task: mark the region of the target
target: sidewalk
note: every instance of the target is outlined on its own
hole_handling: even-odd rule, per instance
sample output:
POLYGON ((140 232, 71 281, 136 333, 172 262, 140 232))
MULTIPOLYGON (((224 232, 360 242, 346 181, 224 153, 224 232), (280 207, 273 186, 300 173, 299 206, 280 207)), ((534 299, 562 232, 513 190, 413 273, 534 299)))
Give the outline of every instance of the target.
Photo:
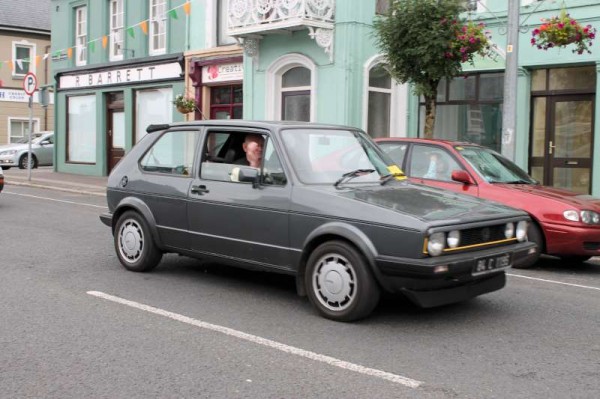
POLYGON ((102 196, 106 196, 106 191, 107 177, 90 176, 64 173, 54 172, 53 167, 41 167, 31 170, 31 180, 28 180, 28 171, 16 168, 12 168, 8 170, 4 170, 5 187, 12 185, 24 186, 57 190, 62 191, 102 196))

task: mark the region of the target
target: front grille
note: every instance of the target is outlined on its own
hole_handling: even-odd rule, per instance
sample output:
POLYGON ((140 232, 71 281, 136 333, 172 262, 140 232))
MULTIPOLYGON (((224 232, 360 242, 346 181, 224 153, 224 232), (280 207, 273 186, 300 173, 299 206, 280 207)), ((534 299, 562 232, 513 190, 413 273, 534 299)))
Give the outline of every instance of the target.
POLYGON ((501 225, 497 226, 487 226, 485 227, 461 230, 461 234, 460 245, 462 247, 481 244, 488 242, 492 242, 504 240, 506 239, 505 234, 505 225, 501 225))

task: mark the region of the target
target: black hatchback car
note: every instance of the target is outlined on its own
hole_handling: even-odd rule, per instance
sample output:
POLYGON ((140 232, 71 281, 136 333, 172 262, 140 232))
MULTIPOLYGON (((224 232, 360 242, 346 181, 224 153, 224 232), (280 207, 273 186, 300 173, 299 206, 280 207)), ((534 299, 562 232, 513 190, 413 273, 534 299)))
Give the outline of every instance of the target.
POLYGON ((431 307, 460 301, 502 288, 505 284, 505 269, 535 254, 536 245, 527 241, 528 214, 499 204, 407 182, 400 170, 363 131, 351 127, 289 122, 219 121, 214 120, 149 126, 147 135, 122 159, 109 176, 107 189, 108 213, 101 215, 101 220, 112 228, 116 253, 125 268, 137 272, 149 271, 159 263, 163 253, 171 252, 247 268, 290 274, 296 277, 298 293, 307 296, 322 316, 348 322, 367 316, 378 303, 381 291, 403 294, 420 306, 431 307))

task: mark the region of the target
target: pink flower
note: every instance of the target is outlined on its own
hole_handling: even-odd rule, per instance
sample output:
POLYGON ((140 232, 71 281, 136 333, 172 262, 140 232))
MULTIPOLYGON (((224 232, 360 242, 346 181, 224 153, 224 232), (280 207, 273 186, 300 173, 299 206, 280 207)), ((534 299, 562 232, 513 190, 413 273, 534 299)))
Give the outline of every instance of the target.
POLYGON ((540 30, 536 28, 536 30, 535 28, 532 32, 532 36, 535 36, 539 34, 540 32, 540 30))
POLYGON ((534 45, 535 45, 536 41, 536 39, 534 38, 531 39, 531 44, 534 45))

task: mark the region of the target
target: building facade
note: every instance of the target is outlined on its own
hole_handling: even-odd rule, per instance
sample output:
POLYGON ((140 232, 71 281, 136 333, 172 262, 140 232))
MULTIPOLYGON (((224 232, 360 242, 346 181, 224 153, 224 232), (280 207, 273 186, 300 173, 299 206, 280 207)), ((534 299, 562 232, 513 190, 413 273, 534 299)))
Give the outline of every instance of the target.
MULTIPOLYGON (((52 84, 53 80, 51 75, 49 58, 50 44, 50 19, 49 14, 50 0, 23 0, 17 8, 11 0, 0 0, 0 59, 0 145, 12 143, 25 139, 28 135, 30 114, 29 97, 22 86, 27 73, 34 73, 39 87, 52 84)), ((53 130, 54 125, 53 104, 43 108, 39 103, 39 92, 34 92, 33 99, 32 132, 39 131, 53 130)))

